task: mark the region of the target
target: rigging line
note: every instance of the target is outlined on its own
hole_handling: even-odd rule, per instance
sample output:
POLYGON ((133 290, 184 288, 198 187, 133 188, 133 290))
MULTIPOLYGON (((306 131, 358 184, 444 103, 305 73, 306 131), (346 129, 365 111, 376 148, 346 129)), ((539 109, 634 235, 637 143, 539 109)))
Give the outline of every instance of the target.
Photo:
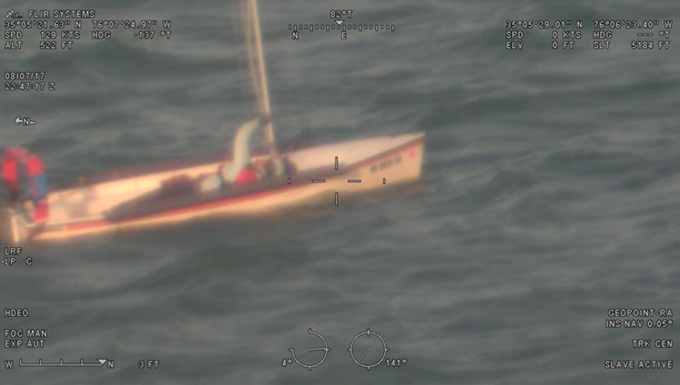
MULTIPOLYGON (((245 77, 248 72, 249 64, 247 58, 246 45, 230 45, 227 57, 230 58, 233 51, 237 68, 236 79, 227 83, 233 87, 234 90, 226 92, 238 92, 239 100, 246 101, 255 100, 255 106, 250 102, 244 104, 241 112, 245 115, 239 118, 241 123, 254 114, 260 113, 257 104, 257 95, 252 93, 255 87, 252 76, 247 79, 245 77)), ((247 15, 245 7, 244 0, 237 0, 239 11, 234 8, 230 9, 229 26, 230 26, 231 38, 235 41, 245 41, 247 15)), ((228 127, 235 128, 231 123, 228 127)))
POLYGON ((255 61, 252 44, 252 20, 250 16, 251 12, 251 8, 249 2, 247 5, 247 9, 244 9, 243 2, 240 2, 241 10, 241 14, 243 22, 244 37, 246 42, 246 46, 248 58, 248 65, 250 74, 251 84, 253 88, 253 91, 258 112, 260 115, 264 115, 264 110, 258 78, 255 66, 255 61))

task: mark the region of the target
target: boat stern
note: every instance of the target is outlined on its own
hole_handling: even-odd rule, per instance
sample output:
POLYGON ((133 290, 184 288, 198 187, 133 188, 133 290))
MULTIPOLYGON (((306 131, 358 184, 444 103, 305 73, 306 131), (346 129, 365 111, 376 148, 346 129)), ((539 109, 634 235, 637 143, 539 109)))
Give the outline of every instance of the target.
POLYGON ((28 238, 28 231, 24 221, 20 218, 14 210, 8 207, 0 207, 0 246, 20 246, 20 243, 28 238))
POLYGON ((12 231, 12 223, 10 214, 8 209, 3 206, 0 210, 0 245, 8 245, 13 242, 12 231))

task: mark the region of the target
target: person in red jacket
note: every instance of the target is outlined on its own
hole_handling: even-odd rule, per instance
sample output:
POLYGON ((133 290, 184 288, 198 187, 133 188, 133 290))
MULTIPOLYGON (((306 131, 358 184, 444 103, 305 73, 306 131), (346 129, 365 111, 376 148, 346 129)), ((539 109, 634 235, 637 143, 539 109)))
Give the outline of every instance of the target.
POLYGON ((22 148, 10 148, 6 148, 2 157, 1 174, 2 180, 8 189, 11 203, 16 204, 23 200, 22 193, 22 184, 19 177, 19 166, 22 166, 26 171, 30 200, 24 201, 24 208, 32 217, 32 221, 39 222, 47 220, 49 216, 48 195, 48 189, 47 180, 43 166, 42 160, 38 156, 33 154, 22 148))

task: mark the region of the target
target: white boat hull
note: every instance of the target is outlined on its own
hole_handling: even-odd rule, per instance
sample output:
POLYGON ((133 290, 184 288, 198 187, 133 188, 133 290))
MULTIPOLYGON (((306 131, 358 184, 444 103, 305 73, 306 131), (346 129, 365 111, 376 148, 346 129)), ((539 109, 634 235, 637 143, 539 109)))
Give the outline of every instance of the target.
POLYGON ((424 144, 424 134, 417 133, 353 141, 289 152, 284 154, 297 168, 297 173, 290 175, 289 184, 267 190, 164 211, 120 221, 109 221, 104 213, 123 203, 160 188, 162 182, 174 176, 185 175, 193 178, 216 172, 219 162, 125 178, 81 187, 52 192, 48 196, 49 218, 46 222, 39 224, 28 223, 16 210, 9 209, 9 223, 12 228, 8 233, 12 243, 18 244, 27 240, 60 239, 102 232, 156 226, 207 217, 223 216, 232 217, 266 213, 300 206, 323 200, 334 206, 337 192, 338 201, 351 194, 382 189, 398 184, 417 180, 421 173, 424 144), (297 175, 316 172, 310 170, 326 170, 304 180, 298 179, 297 175))

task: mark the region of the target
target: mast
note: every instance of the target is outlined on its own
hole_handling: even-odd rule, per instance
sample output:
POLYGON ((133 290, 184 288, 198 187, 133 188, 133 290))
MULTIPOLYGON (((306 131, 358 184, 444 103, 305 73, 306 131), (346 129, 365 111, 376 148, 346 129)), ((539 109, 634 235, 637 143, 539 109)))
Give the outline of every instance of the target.
MULTIPOLYGON (((270 117, 271 115, 269 96, 269 92, 267 80, 265 63, 260 28, 259 16, 257 0, 249 0, 249 10, 254 34, 255 46, 255 52, 257 60, 259 83, 260 88, 259 92, 261 97, 261 112, 266 116, 270 117)), ((276 147, 272 121, 269 118, 265 128, 265 137, 270 149, 271 154, 279 153, 276 147)), ((249 50, 252 51, 249 40, 249 50)), ((249 56, 252 60, 252 55, 249 56)), ((252 70, 252 61, 251 63, 252 70)))

